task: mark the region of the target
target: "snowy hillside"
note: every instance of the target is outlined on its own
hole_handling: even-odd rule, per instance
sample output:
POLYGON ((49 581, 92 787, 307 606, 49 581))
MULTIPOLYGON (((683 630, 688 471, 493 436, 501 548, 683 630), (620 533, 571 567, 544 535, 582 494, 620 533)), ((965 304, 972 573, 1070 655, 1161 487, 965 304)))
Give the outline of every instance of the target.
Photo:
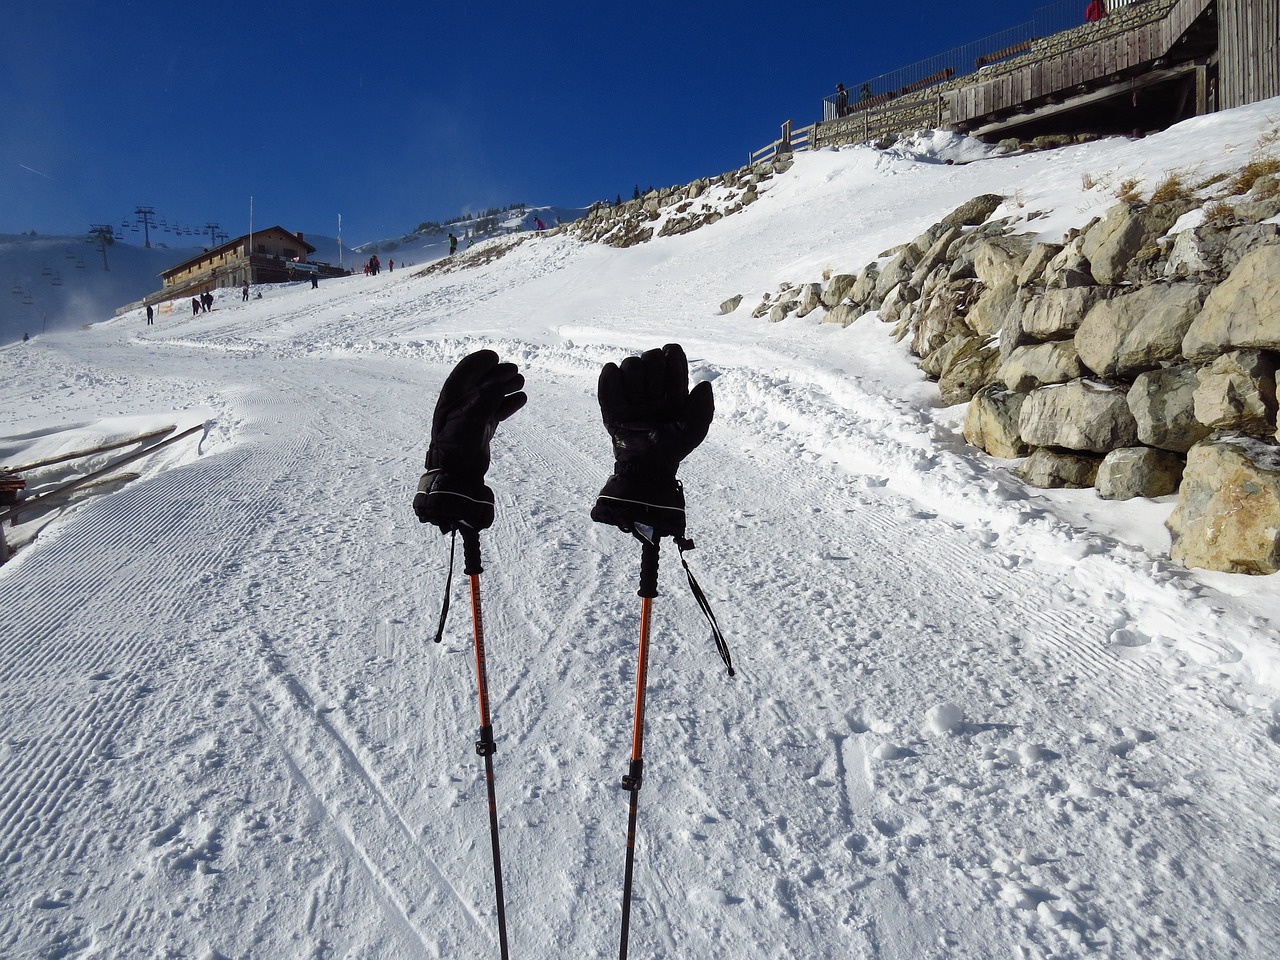
MULTIPOLYGON (((167 426, 208 428, 132 465, 95 494, 3 529, 19 553, 0 570, 0 957, 498 957, 466 578, 456 570, 445 642, 431 643, 446 582, 449 543, 410 512, 438 389, 457 360, 484 346, 521 365, 530 403, 498 429, 488 480, 498 500, 481 576, 511 956, 539 960, 617 955, 639 609, 637 543, 587 516, 611 463, 594 390, 602 363, 677 340, 716 395, 712 432, 681 469, 696 550, 687 556, 727 634, 739 675, 728 679, 671 546, 664 545, 653 623, 644 788, 640 793, 631 957, 711 959, 1271 958, 1280 939, 1280 599, 1276 580, 1188 571, 1167 560, 1170 501, 1105 502, 1090 491, 1032 491, 958 437, 963 407, 949 408, 874 314, 846 326, 717 314, 723 300, 862 266, 977 194, 999 191, 1028 231, 1055 238, 1107 208, 1123 179, 1235 169, 1280 129, 1280 101, 1187 122, 1143 141, 1112 140, 1049 153, 944 164, 987 152, 948 136, 887 153, 861 147, 802 155, 745 210, 695 232, 622 249, 524 233, 481 242, 443 265, 265 289, 261 301, 222 296, 211 313, 144 324, 136 313, 0 348, 1 464, 26 463, 167 426)), ((28 474, 32 496, 68 478, 61 467, 28 474)))
POLYGON ((585 213, 585 209, 550 205, 538 206, 519 205, 515 208, 495 213, 487 217, 467 217, 445 224, 438 224, 435 228, 360 245, 355 249, 365 257, 377 254, 384 263, 390 258, 401 264, 420 265, 439 260, 448 254, 449 246, 448 236, 451 232, 458 238, 460 250, 465 250, 476 244, 490 239, 535 232, 537 219, 541 219, 546 229, 575 221, 585 213))
POLYGON ((199 252, 198 248, 145 247, 117 241, 104 250, 80 237, 11 235, 0 235, 0 283, 4 287, 0 301, 0 342, 20 341, 24 333, 33 337, 47 331, 73 329, 111 314, 117 307, 137 300, 160 287, 159 273, 199 252))

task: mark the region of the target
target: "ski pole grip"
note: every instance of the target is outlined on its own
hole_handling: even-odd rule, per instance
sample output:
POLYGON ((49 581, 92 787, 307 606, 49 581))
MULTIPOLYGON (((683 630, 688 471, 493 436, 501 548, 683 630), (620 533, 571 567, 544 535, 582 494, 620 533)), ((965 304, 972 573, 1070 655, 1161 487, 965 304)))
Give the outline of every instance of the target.
POLYGON ((464 525, 459 528, 462 534, 464 549, 464 573, 469 576, 478 575, 483 572, 479 539, 479 532, 474 528, 464 525))
POLYGON ((658 595, 657 584, 659 561, 659 546, 656 538, 654 542, 642 541, 641 569, 639 590, 637 595, 643 598, 654 598, 658 595))

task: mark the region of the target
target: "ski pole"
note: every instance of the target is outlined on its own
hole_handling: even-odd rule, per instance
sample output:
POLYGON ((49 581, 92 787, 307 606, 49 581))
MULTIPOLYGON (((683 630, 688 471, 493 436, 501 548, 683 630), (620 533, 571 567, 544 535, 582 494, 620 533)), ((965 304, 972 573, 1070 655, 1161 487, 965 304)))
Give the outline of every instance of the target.
POLYGON ((652 541, 642 540, 640 585, 641 613, 636 692, 633 726, 632 750, 628 773, 622 780, 622 785, 630 794, 623 890, 621 936, 619 958, 623 960, 627 959, 639 791, 643 777, 643 745, 645 706, 652 600, 657 594, 657 579, 659 555, 658 537, 652 541))
POLYGON ((496 750, 489 709, 487 675, 480 588, 481 559, 478 530, 463 525, 464 571, 470 580, 470 587, 480 719, 479 736, 475 745, 476 753, 484 758, 498 926, 501 958, 507 960, 508 956, 504 895, 502 882, 497 808, 494 777, 493 755, 496 750))

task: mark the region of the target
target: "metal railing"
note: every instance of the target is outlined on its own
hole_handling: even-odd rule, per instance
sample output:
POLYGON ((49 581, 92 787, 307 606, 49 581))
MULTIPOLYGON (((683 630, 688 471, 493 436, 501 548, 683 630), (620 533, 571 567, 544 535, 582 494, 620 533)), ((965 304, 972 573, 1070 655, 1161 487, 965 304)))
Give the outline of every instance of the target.
MULTIPOLYGON (((836 93, 823 100, 823 121, 830 120, 880 106, 902 96, 954 78, 974 74, 984 67, 1029 51, 1033 41, 1082 25, 1087 0, 1059 0, 1036 9, 1031 20, 854 85, 846 90, 843 97, 836 93)), ((1107 8, 1110 12, 1152 0, 1107 0, 1107 8)))

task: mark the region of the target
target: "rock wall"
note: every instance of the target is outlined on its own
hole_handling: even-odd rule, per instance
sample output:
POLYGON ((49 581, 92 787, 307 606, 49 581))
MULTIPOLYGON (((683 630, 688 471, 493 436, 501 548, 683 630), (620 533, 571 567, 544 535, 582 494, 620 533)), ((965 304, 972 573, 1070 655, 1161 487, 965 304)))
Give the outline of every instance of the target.
POLYGON ((716 222, 739 212, 757 200, 763 183, 791 168, 794 159, 788 154, 729 172, 715 178, 705 178, 686 185, 653 190, 639 198, 619 204, 600 203, 593 206, 587 215, 554 231, 571 233, 586 241, 603 243, 617 247, 628 247, 657 237, 684 234, 716 222))
MULTIPOLYGON (((1106 499, 1179 495, 1169 521, 1172 557, 1191 566, 1260 575, 1280 570, 1280 438, 1277 434, 1277 369, 1280 364, 1280 223, 1280 180, 1271 175, 1257 178, 1248 194, 1229 204, 1184 196, 1155 203, 1122 202, 1055 244, 1014 232, 1014 219, 990 219, 1005 198, 994 194, 976 197, 903 246, 887 251, 858 272, 785 285, 755 306, 751 316, 777 322, 795 314, 843 325, 873 311, 905 340, 948 404, 969 403, 963 427, 965 439, 993 456, 1017 460, 1013 471, 1029 484, 1042 487, 1093 487, 1106 499)), ((723 313, 737 309, 741 297, 722 303, 723 313)))

